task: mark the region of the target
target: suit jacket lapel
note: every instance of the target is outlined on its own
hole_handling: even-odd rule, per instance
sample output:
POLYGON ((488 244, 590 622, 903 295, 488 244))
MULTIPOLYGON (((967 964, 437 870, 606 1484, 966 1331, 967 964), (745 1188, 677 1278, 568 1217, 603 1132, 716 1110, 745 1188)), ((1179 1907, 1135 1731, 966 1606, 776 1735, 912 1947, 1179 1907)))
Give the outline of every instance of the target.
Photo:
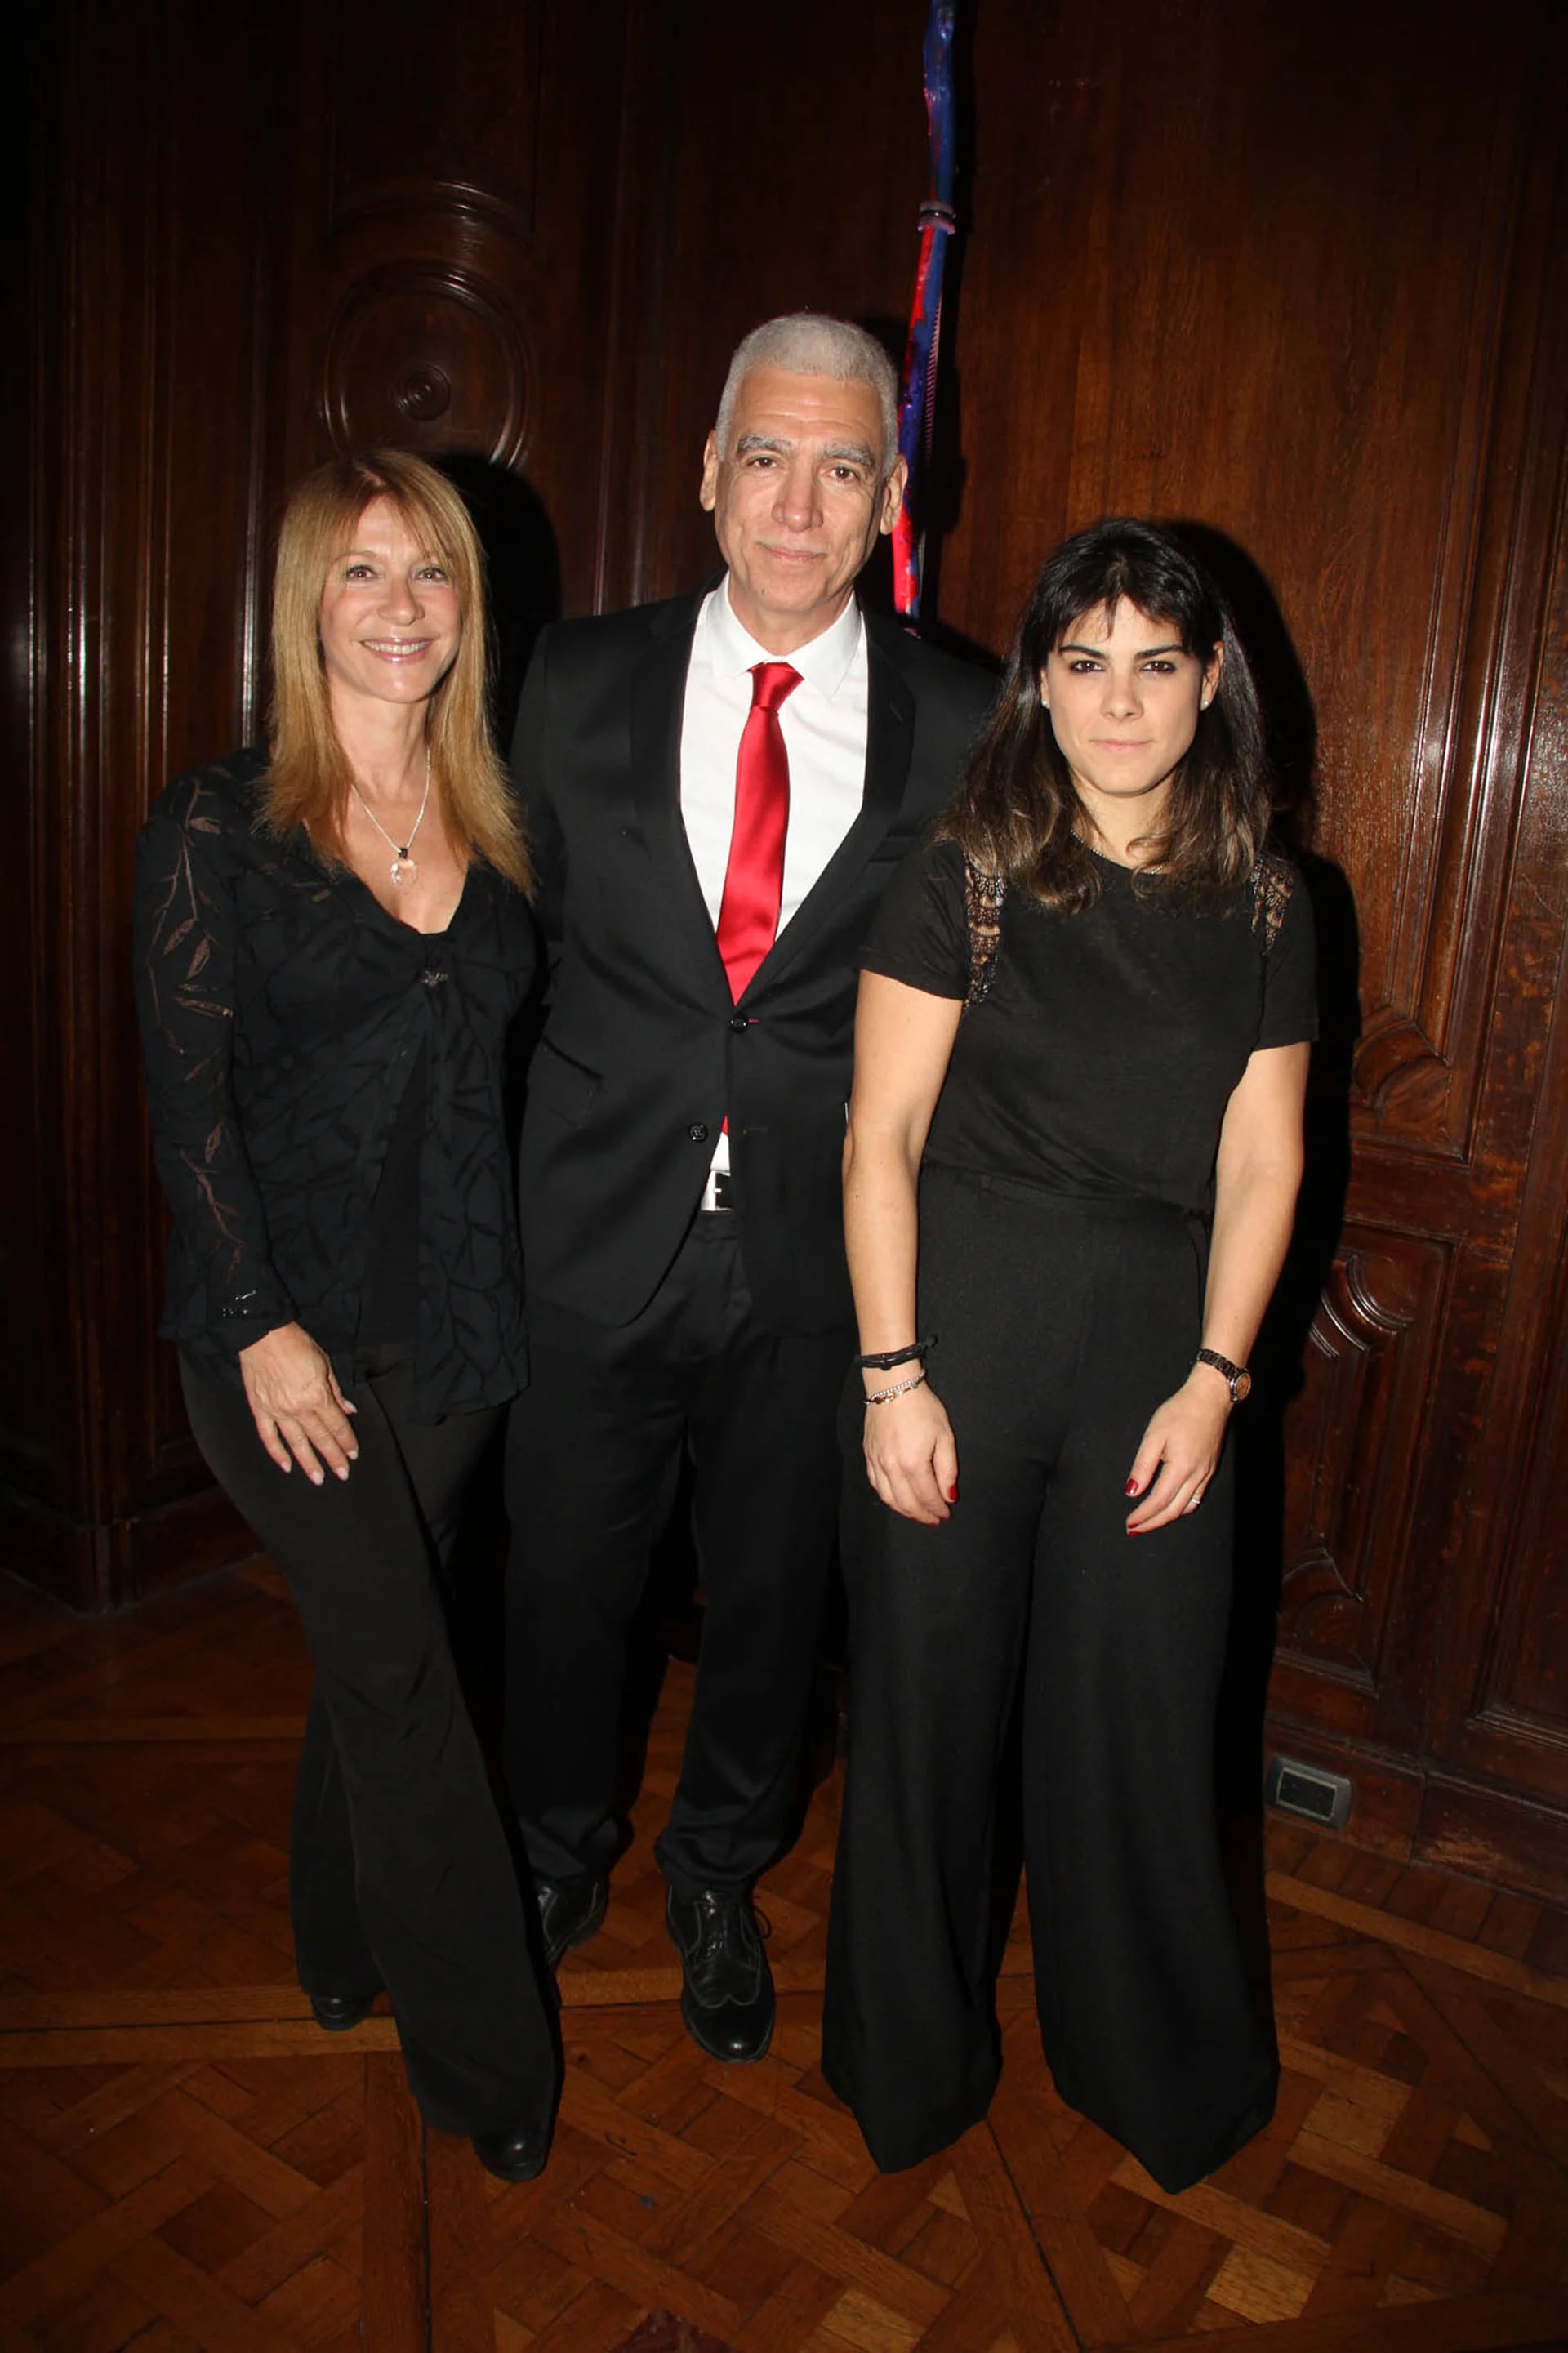
POLYGON ((698 984, 710 996, 716 987, 725 1003, 730 1001, 729 985, 680 814, 680 742, 686 681, 697 617, 706 591, 694 596, 683 617, 678 610, 655 637, 633 680, 631 703, 631 789, 643 835, 667 891, 670 931, 687 949, 698 984))
POLYGON ((822 872, 752 978, 751 988, 772 980, 816 939, 893 823, 902 801, 913 745, 915 701, 897 659, 897 627, 868 612, 866 617, 868 649, 868 733, 865 788, 860 810, 822 872))

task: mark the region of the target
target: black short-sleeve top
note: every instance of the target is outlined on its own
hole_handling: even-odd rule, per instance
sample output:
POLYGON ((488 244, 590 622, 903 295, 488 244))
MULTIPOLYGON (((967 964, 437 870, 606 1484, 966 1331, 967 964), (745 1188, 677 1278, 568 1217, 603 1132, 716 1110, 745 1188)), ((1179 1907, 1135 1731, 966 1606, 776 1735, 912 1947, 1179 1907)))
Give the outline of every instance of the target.
MULTIPOLYGON (((1153 1198, 1201 1215, 1212 1208, 1217 1140, 1228 1099, 1254 1050, 1307 1041, 1316 1036, 1314 936, 1309 902, 1293 867, 1269 854, 1247 887, 1214 912, 1173 901, 1116 863, 1099 859, 1099 896, 1072 915, 1048 910, 1020 888, 1004 892, 998 919, 982 907, 979 931, 1000 920, 984 978, 961 1022, 926 1146, 926 1160, 1014 1179, 1068 1197, 1153 1198)), ((970 999, 977 975, 970 926, 976 881, 956 843, 942 839, 913 850, 894 877, 875 916, 861 966, 938 997, 970 999)))
POLYGON ((306 843, 278 840, 261 822, 266 753, 254 748, 177 778, 154 804, 139 843, 135 901, 135 975, 155 1156, 174 1219, 163 1332, 199 1364, 237 1380, 237 1350, 282 1323, 298 1320, 333 1357, 350 1354, 358 1336, 381 1179, 411 1079, 423 1089, 416 1183, 395 1187, 417 1217, 406 1248, 417 1272, 412 1410, 420 1420, 501 1403, 526 1380, 521 1256, 503 1100, 507 1030, 534 974, 533 921, 523 896, 485 863, 472 861, 449 928, 427 935, 397 922, 353 873, 327 869, 306 843))

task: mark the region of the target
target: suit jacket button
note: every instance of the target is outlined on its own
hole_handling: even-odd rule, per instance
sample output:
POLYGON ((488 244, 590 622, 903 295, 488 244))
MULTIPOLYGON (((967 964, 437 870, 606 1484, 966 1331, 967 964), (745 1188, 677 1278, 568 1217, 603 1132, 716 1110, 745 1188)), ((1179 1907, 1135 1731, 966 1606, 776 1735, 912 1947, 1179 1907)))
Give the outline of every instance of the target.
POLYGON ((689 1140, 696 1144, 707 1142, 709 1135, 708 1125, 700 1122, 694 1122, 689 1126, 688 1133, 689 1140))
POLYGON ((732 1031, 738 1033, 743 1032, 750 1025, 746 1017, 736 1014, 731 1018, 729 1025, 732 1031))

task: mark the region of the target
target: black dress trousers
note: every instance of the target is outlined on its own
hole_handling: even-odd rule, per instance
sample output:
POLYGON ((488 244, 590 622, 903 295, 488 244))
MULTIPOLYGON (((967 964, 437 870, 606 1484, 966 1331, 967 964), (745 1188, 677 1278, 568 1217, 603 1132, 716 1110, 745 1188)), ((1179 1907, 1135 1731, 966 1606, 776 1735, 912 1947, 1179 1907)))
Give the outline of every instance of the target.
POLYGON ((519 1879, 452 1662, 436 1575, 455 1537, 463 1492, 500 1413, 489 1410, 421 1425, 407 1417, 411 1368, 406 1359, 352 1383, 359 1457, 345 1482, 330 1474, 317 1489, 297 1466, 285 1475, 265 1454, 243 1393, 182 1361, 191 1428, 213 1472, 284 1573, 300 1612, 317 1675, 295 1787, 289 1888, 300 1982, 308 1994, 390 1992, 410 2084, 424 2114, 437 2127, 468 2136, 547 2121, 556 2088, 553 2040, 530 1951, 519 1879))
POLYGON ((652 1303, 627 1325, 607 1327, 536 1299, 530 1309, 531 1384, 510 1409, 506 1493, 512 1535, 508 1580, 507 1776, 535 1874, 555 1883, 606 1873, 620 1844, 616 1810, 617 1733, 629 1625, 645 1585, 660 1513, 683 1443, 692 1452, 695 1530, 705 1605, 694 1700, 679 1786, 656 1853, 677 1894, 742 1893, 776 1856, 789 1831, 837 1513, 840 1472, 836 1413, 853 1335, 779 1335, 759 1325, 743 1271, 737 1214, 700 1212, 652 1303))
POLYGON ((1220 1864, 1214 1787, 1214 1718, 1233 1578, 1228 1457, 1198 1510, 1161 1531, 1129 1537, 1125 1482, 1151 1412, 1184 1380, 1201 1333, 1203 1253, 1182 1212, 1157 1202, 1065 1200, 928 1166, 921 1185, 920 1328, 940 1335, 928 1369, 956 1431, 961 1502, 936 1530, 897 1516, 875 1499, 860 1464, 861 1410, 848 1407, 846 1571, 851 1630, 850 1750, 830 1927, 822 2063, 883 2168, 909 2167, 952 2140, 986 2113, 1000 2063, 987 1955, 994 1821, 1006 1729, 1016 1698, 1021 1707, 1025 1848, 1038 2014, 1046 2054, 1061 2096, 1119 2138, 1172 2191, 1210 2172, 1268 2119, 1277 2080, 1271 2043, 1253 2009, 1220 1864))

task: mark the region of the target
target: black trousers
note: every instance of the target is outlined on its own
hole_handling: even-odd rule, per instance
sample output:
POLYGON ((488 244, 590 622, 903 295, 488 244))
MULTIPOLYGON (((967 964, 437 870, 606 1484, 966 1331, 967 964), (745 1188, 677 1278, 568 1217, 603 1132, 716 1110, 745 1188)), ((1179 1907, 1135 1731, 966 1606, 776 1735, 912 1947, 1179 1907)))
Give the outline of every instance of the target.
POLYGON ((298 1468, 283 1474, 264 1452, 243 1394, 184 1362, 182 1374, 192 1428, 208 1465, 289 1580, 318 1674, 297 1776, 290 1855, 291 1909, 300 1982, 307 1993, 369 1994, 384 1985, 391 1996, 412 2091, 431 2123, 459 2135, 505 2129, 549 2117, 556 2083, 552 2038, 527 1940, 523 1894, 453 1665, 435 1572, 450 1550, 466 1483, 500 1415, 481 1412, 422 1426, 408 1419, 409 1366, 404 1361, 353 1380, 358 1460, 345 1482, 329 1474, 318 1490, 298 1468))
POLYGON ((647 1580, 651 1546, 682 1443, 690 1446, 694 1472, 694 1519, 705 1606, 695 1696, 679 1786, 656 1854, 677 1893, 742 1892, 777 1854, 789 1831, 837 1504, 840 1469, 835 1420, 851 1335, 781 1336, 758 1326, 742 1264, 738 1218, 730 1212, 699 1216, 651 1304, 628 1325, 608 1328, 538 1301, 530 1307, 531 1386, 511 1408, 506 1477, 510 1522, 507 1774, 535 1873, 555 1883, 606 1872, 615 1856, 617 1733, 629 1625, 647 1580))
POLYGON ((1000 2068, 988 1958, 993 1833, 1009 1715, 1020 1707, 1024 1841, 1039 2021, 1047 2057, 1061 2095, 1122 2142, 1172 2191, 1208 2174, 1268 2120, 1276 2087, 1272 2047, 1253 2009, 1220 1864, 1214 1784, 1214 1718, 1232 1586, 1232 1509, 1227 1456, 1198 1510, 1164 1529, 1129 1538, 1125 1483, 1151 1410, 1184 1381, 1201 1333, 1203 1250, 1180 1213, 1154 1203, 1077 1203, 930 1168, 921 1188, 921 1328, 939 1335, 928 1368, 957 1435, 961 1503, 940 1529, 919 1526, 880 1505, 863 1477, 858 1405, 847 1406, 846 1564, 851 1637, 850 1748, 829 1933, 822 2064, 883 2168, 906 2168, 949 2143, 985 2114, 1000 2068))

